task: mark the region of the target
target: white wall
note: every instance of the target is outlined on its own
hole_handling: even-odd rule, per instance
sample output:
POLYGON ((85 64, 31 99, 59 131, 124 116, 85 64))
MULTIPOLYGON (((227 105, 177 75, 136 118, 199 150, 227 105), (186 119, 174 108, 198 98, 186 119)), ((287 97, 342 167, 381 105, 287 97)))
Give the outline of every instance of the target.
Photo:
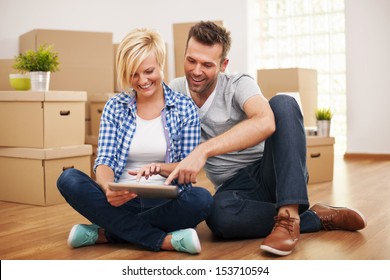
MULTIPOLYGON (((168 44, 168 52, 169 76, 173 77, 174 69, 172 24, 177 23, 204 20, 222 20, 232 34, 233 44, 230 54, 229 72, 241 72, 254 73, 249 45, 253 38, 249 18, 254 0, 150 0, 112 0, 108 1, 90 0, 0 0, 0 59, 13 58, 18 52, 18 36, 33 29, 53 29, 112 32, 115 43, 119 42, 134 27, 150 27, 158 29, 168 44)), ((347 153, 373 153, 390 154, 390 126, 388 122, 390 99, 390 27, 390 0, 346 0, 347 96, 347 118, 347 153)))
POLYGON ((390 126, 389 122, 390 110, 390 0, 346 0, 346 41, 347 59, 346 63, 347 71, 347 153, 390 154, 390 126))
POLYGON ((112 32, 114 43, 118 43, 131 29, 138 27, 148 27, 157 29, 168 44, 168 55, 169 77, 173 78, 174 72, 173 37, 172 23, 195 22, 201 20, 222 20, 224 24, 231 32, 233 40, 233 46, 230 54, 231 62, 228 69, 231 72, 247 72, 247 61, 245 55, 247 51, 246 15, 247 11, 246 6, 247 1, 227 0, 142 0, 102 0, 0 0, 0 59, 12 58, 18 54, 18 36, 33 29, 51 29, 70 30, 112 32))

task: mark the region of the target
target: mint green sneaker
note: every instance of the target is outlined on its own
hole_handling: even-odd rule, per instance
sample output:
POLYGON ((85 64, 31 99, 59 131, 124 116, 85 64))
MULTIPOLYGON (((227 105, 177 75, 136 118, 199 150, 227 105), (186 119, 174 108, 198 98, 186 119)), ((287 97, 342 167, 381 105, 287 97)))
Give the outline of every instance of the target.
POLYGON ((83 224, 78 224, 73 226, 70 232, 67 243, 70 247, 75 248, 81 247, 84 246, 94 245, 96 242, 98 238, 98 232, 99 226, 98 226, 94 224, 89 225, 83 224))
POLYGON ((178 230, 171 233, 172 235, 171 243, 173 247, 174 247, 176 251, 185 252, 192 254, 196 254, 201 252, 201 247, 199 239, 197 233, 194 229, 190 228, 187 229, 179 230, 178 230))

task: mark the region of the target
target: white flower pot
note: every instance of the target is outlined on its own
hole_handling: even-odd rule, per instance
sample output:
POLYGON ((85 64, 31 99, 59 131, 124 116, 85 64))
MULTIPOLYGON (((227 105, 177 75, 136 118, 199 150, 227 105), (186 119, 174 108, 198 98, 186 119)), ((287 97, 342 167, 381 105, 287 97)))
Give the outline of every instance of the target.
POLYGON ((330 135, 330 131, 331 121, 329 120, 317 120, 317 136, 324 137, 329 137, 330 135))
POLYGON ((44 72, 39 71, 35 72, 30 72, 31 90, 34 91, 49 91, 50 76, 50 72, 44 72))

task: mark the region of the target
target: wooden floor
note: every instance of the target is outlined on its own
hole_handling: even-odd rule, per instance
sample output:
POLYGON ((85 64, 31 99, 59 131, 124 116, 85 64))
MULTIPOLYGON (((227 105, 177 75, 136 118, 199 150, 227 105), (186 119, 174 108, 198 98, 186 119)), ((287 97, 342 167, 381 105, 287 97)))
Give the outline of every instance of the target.
MULTIPOLYGON (((389 206, 390 192, 390 161, 356 160, 345 160, 341 158, 335 158, 335 172, 333 182, 309 185, 309 196, 312 204, 322 202, 340 206, 346 205, 359 209, 367 217, 368 227, 360 232, 348 232, 338 231, 303 234, 296 249, 290 256, 278 257, 263 253, 258 249, 263 239, 225 241, 213 238, 207 227, 203 222, 197 229, 202 243, 202 252, 198 255, 189 255, 184 253, 170 252, 149 252, 130 244, 111 244, 99 245, 74 249, 67 247, 66 242, 70 228, 76 223, 84 223, 88 222, 66 204, 45 207, 25 205, 13 203, 0 202, 0 260, 104 260, 110 259, 117 260, 132 260, 136 259, 151 260, 159 259, 174 260, 271 260, 275 259, 314 260, 390 260, 390 210, 389 206)), ((203 177, 198 184, 210 187, 209 182, 203 177)))

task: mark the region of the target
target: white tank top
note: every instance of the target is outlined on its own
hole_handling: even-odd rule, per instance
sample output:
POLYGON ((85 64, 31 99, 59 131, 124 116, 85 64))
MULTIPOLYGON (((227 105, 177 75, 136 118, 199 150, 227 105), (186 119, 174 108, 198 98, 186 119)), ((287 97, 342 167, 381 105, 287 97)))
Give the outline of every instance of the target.
MULTIPOLYGON (((147 164, 160 162, 161 163, 165 162, 166 149, 167 145, 164 133, 164 130, 161 116, 151 120, 145 120, 136 115, 137 127, 131 143, 128 157, 126 165, 118 182, 124 182, 135 181, 135 176, 128 174, 128 170, 137 170, 141 167, 147 164)), ((158 175, 152 175, 147 181, 143 177, 140 182, 155 184, 164 183, 166 179, 162 176, 158 175)))

